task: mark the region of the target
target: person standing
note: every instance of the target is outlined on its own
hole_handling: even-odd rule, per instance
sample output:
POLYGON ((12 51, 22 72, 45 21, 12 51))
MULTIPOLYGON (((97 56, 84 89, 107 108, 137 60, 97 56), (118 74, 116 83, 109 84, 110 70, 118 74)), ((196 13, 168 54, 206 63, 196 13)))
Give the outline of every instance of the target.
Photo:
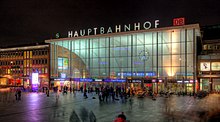
POLYGON ((18 99, 18 90, 15 91, 15 97, 17 101, 18 99))
POLYGON ((21 90, 19 88, 18 93, 18 100, 21 100, 21 90))
POLYGON ((70 87, 70 93, 72 93, 72 87, 70 87))
POLYGON ((99 95, 99 101, 102 101, 102 92, 100 92, 99 95))
POLYGON ((129 109, 132 110, 133 100, 131 96, 129 100, 129 105, 130 105, 129 109))
POLYGON ((47 97, 49 97, 49 88, 47 88, 46 91, 47 97))
POLYGON ((88 98, 87 94, 87 90, 85 88, 84 93, 84 97, 85 99, 88 98))
POLYGON ((81 86, 80 89, 81 92, 83 92, 83 86, 81 86))
POLYGON ((76 96, 76 89, 74 88, 72 89, 74 96, 76 96))
POLYGON ((58 101, 59 97, 59 92, 56 92, 56 103, 58 101))

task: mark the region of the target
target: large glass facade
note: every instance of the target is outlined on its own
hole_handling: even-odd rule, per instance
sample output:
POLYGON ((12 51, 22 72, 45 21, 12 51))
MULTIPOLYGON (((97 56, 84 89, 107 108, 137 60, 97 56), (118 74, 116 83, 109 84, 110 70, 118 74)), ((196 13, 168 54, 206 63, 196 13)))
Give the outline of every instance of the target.
POLYGON ((122 32, 120 33, 105 34, 96 36, 86 37, 71 38, 48 40, 45 42, 49 42, 51 47, 51 77, 60 77, 63 72, 67 78, 103 78, 101 79, 110 78, 115 79, 138 78, 155 78, 169 81, 186 80, 195 79, 196 65, 196 37, 200 36, 199 25, 185 25, 187 26, 165 28, 140 31, 133 31, 129 33, 122 32))

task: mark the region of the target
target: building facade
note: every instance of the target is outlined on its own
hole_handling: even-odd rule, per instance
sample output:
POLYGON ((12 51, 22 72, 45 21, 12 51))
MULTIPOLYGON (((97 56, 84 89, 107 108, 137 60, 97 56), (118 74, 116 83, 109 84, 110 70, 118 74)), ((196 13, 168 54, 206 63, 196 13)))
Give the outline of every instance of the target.
POLYGON ((26 88, 32 88, 33 77, 32 76, 33 73, 38 73, 37 78, 38 80, 36 82, 38 87, 48 87, 49 85, 49 55, 50 57, 49 49, 49 45, 39 45, 35 46, 26 46, 20 47, 6 48, 0 49, 0 77, 1 75, 0 82, 0 86, 18 87, 18 86, 26 88))
POLYGON ((220 92, 220 41, 219 39, 216 39, 212 40, 203 40, 202 47, 202 51, 200 55, 198 57, 198 80, 200 84, 199 89, 201 90, 210 92, 211 91, 216 92, 220 92))
POLYGON ((103 34, 78 37, 66 38, 47 40, 45 42, 50 44, 50 67, 51 85, 61 87, 65 85, 72 87, 78 88, 81 86, 91 86, 110 85, 114 87, 120 86, 121 87, 144 88, 151 89, 156 92, 163 90, 168 90, 174 92, 184 91, 189 92, 194 92, 198 89, 197 76, 197 64, 196 66, 197 58, 196 53, 197 37, 200 37, 200 28, 198 24, 193 24, 191 25, 177 26, 134 31, 103 34))

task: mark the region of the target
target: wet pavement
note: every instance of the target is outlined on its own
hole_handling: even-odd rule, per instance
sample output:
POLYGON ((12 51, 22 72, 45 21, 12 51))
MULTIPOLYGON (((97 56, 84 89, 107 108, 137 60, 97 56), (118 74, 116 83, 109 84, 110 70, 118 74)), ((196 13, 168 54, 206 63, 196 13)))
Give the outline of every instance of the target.
POLYGON ((112 122, 119 113, 124 112, 127 118, 131 122, 174 122, 178 121, 183 122, 187 122, 208 121, 212 115, 220 112, 220 94, 211 94, 204 98, 200 99, 188 96, 178 96, 174 95, 168 98, 164 97, 159 97, 155 100, 153 100, 149 97, 141 98, 133 97, 132 103, 128 100, 124 102, 120 100, 117 101, 99 102, 98 96, 95 94, 88 94, 88 98, 84 100, 83 93, 77 92, 75 95, 70 93, 66 94, 60 94, 58 99, 55 93, 51 93, 48 98, 45 93, 22 93, 21 101, 17 101, 12 98, 6 101, 0 101, 0 121, 3 122, 5 121, 10 122, 79 122, 83 121, 85 122, 89 122, 89 118, 92 120, 96 119, 97 122, 112 122), (91 98, 94 96, 96 99, 91 98))

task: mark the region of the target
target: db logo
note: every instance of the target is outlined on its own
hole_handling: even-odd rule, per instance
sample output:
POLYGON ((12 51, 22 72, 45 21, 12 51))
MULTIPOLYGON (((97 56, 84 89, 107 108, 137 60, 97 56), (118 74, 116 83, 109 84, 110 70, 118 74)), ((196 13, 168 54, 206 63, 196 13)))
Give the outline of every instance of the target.
POLYGON ((174 18, 173 21, 173 26, 176 26, 185 25, 185 18, 174 18))

